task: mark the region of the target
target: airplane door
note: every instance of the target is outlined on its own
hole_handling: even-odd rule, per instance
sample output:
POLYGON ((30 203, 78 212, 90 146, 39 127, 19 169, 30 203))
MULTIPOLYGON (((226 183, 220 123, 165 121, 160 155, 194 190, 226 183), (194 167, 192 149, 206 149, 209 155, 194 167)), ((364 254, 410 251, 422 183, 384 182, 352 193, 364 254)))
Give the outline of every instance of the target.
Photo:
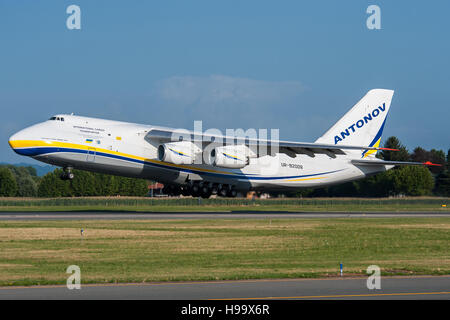
POLYGON ((89 162, 95 162, 96 150, 96 148, 93 148, 89 147, 88 150, 86 161, 89 162))

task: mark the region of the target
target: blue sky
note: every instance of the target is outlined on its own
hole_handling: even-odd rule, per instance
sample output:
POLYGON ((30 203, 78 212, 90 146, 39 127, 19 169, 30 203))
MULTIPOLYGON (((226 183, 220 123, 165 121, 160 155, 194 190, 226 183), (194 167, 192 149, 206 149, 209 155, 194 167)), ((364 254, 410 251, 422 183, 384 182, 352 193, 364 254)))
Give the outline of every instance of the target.
POLYGON ((193 120, 203 120, 203 128, 279 128, 282 139, 310 142, 322 134, 371 88, 395 89, 395 93, 383 138, 395 135, 411 150, 418 146, 449 150, 450 84, 450 50, 448 17, 450 1, 228 1, 222 0, 210 1, 40 1, 0 0, 0 109, 0 162, 14 162, 31 161, 14 154, 7 144, 8 136, 31 124, 42 121, 57 113, 66 113, 193 129, 193 120), (81 9, 81 30, 68 30, 66 26, 66 7, 76 3, 81 9), (377 4, 381 10, 381 30, 370 30, 366 28, 367 6, 377 4))

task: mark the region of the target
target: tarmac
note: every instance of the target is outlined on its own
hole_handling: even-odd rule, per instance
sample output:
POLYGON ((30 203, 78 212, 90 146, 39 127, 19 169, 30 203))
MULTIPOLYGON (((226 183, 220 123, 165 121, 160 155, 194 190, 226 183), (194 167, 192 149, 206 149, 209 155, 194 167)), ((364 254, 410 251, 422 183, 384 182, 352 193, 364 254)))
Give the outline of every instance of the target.
POLYGON ((238 300, 360 300, 403 300, 407 299, 420 300, 450 300, 450 276, 419 276, 417 277, 380 277, 380 289, 368 289, 367 283, 368 277, 355 278, 297 279, 253 280, 221 281, 174 282, 86 285, 81 284, 81 289, 69 289, 65 286, 0 287, 0 300, 10 299, 57 300, 88 300, 92 299, 113 300, 119 299, 146 300, 219 300, 223 299, 238 300))

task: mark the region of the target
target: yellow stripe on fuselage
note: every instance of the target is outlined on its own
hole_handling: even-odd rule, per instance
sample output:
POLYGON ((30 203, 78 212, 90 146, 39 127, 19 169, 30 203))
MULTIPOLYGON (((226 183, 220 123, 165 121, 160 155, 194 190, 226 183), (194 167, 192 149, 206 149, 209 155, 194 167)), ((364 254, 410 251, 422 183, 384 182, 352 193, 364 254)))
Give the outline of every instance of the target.
MULTIPOLYGON (((33 140, 17 140, 13 141, 9 141, 10 146, 14 149, 27 148, 50 147, 73 148, 71 149, 87 150, 92 149, 92 147, 79 144, 70 143, 66 142, 53 141, 33 140)), ((163 165, 183 169, 194 170, 204 172, 217 173, 224 174, 228 174, 232 175, 237 173, 221 171, 206 169, 184 165, 179 165, 166 162, 162 162, 157 160, 145 158, 125 153, 113 151, 105 149, 100 148, 96 148, 97 152, 100 152, 129 158, 163 165)))
POLYGON ((314 180, 326 178, 327 177, 315 177, 311 178, 307 178, 297 179, 285 180, 290 182, 295 181, 301 181, 314 180))
MULTIPOLYGON (((243 175, 243 172, 234 173, 236 172, 231 172, 207 169, 185 165, 181 165, 150 159, 129 154, 105 149, 101 148, 95 148, 97 152, 99 152, 123 157, 147 162, 174 168, 183 169, 202 172, 209 173, 223 174, 230 175, 243 175)), ((13 141, 9 141, 10 146, 14 149, 28 148, 51 147, 69 148, 73 149, 84 150, 92 150, 92 146, 65 142, 54 141, 38 140, 17 140, 13 141)), ((322 179, 327 177, 313 177, 311 178, 284 179, 285 182, 304 181, 322 179)), ((251 179, 251 176, 246 176, 250 179, 251 179)), ((277 179, 277 176, 272 178, 277 179)))

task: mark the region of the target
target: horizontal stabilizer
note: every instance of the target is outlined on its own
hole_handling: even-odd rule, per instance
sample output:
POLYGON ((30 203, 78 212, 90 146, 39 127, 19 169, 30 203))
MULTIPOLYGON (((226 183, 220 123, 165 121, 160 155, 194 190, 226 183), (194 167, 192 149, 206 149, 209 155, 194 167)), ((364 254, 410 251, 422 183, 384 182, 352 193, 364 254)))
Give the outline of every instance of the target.
POLYGON ((442 166, 439 164, 435 164, 428 161, 423 163, 421 162, 412 162, 394 161, 374 160, 354 159, 356 160, 351 160, 351 163, 357 165, 367 165, 371 166, 371 165, 375 166, 384 165, 417 165, 436 166, 442 166))

